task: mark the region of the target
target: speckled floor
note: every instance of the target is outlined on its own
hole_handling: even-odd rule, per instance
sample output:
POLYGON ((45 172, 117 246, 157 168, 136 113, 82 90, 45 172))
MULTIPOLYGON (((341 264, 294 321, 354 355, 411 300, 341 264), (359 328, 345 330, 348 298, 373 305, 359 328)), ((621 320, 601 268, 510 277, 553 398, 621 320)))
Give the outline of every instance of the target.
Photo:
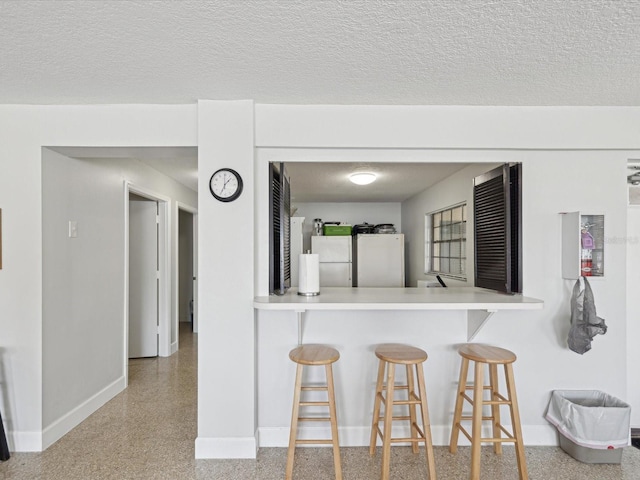
MULTIPOLYGON (((129 387, 43 453, 13 453, 10 461, 0 462, 0 479, 92 480, 97 479, 156 479, 259 480, 284 479, 286 448, 261 448, 257 460, 194 460, 194 445, 196 434, 196 378, 197 338, 186 325, 181 325, 179 353, 168 358, 131 360, 129 371, 129 387)), ((625 448, 621 465, 591 465, 578 462, 557 447, 526 447, 526 454, 530 480, 640 480, 640 450, 631 447, 625 448)), ((294 479, 317 480, 334 478, 331 448, 298 448, 296 455, 294 479)), ((341 448, 344 480, 366 480, 379 478, 380 454, 371 459, 366 448, 341 448)), ((457 455, 451 455, 446 447, 435 447, 437 477, 441 479, 454 480, 469 478, 469 447, 460 447, 457 455)), ((398 480, 426 479, 426 470, 423 454, 413 455, 408 447, 394 447, 392 451, 391 478, 398 480)), ((495 456, 487 446, 483 449, 482 478, 488 480, 518 479, 513 448, 505 448, 503 456, 495 456)))

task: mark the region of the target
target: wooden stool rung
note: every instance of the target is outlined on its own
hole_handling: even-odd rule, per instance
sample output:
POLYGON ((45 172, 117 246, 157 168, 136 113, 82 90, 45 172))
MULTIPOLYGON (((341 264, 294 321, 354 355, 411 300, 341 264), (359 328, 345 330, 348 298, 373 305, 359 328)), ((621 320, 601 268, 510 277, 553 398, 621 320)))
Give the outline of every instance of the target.
MULTIPOLYGON (((392 420, 410 421, 412 417, 408 416, 392 416, 392 420)), ((380 423, 380 421, 384 422, 384 417, 382 416, 381 415, 378 419, 380 423)))
MULTIPOLYGON (((462 417, 461 415, 461 420, 473 421, 473 416, 471 415, 463 415, 462 417)), ((483 421, 487 421, 494 420, 494 417, 492 416, 483 416, 482 419, 483 421)))
POLYGON ((316 406, 329 406, 329 402, 327 401, 306 401, 304 402, 299 402, 300 407, 301 406, 309 406, 307 407, 316 406))
POLYGON ((512 402, 501 400, 483 400, 482 403, 484 405, 508 405, 512 402))
POLYGON ((462 425, 458 424, 457 425, 459 430, 466 436, 469 441, 472 441, 472 437, 468 432, 462 425))
POLYGON ((325 385, 323 386, 302 386, 301 389, 303 391, 327 391, 328 389, 329 388, 325 385))
POLYGON ((507 437, 511 438, 515 438, 513 434, 507 430, 506 429, 502 424, 498 424, 497 426, 507 437))
POLYGON ((393 404, 396 405, 417 405, 421 404, 421 400, 417 399, 418 400, 394 400, 393 404))
POLYGON ((397 437, 390 439, 391 444, 392 443, 416 443, 425 442, 425 438, 413 438, 409 437, 405 438, 397 437))
POLYGON ((298 417, 298 421, 307 422, 327 422, 331 421, 331 417, 298 417))
MULTIPOLYGON (((473 390, 474 388, 475 387, 471 384, 472 385, 467 384, 465 387, 466 390, 473 390)), ((491 386, 489 385, 484 385, 483 388, 483 390, 491 390, 491 386)))

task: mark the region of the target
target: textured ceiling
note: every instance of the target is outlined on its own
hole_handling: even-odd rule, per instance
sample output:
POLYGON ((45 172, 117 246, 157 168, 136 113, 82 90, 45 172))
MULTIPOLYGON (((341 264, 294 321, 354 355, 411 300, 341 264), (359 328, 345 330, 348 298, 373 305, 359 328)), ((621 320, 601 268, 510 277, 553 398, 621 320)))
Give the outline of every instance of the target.
POLYGON ((331 104, 541 105, 640 105, 640 0, 430 0, 426 1, 336 0, 99 1, 4 1, 0 1, 0 103, 51 104, 107 103, 191 103, 199 99, 252 99, 260 103, 331 104))
POLYGON ((349 163, 321 163, 287 162, 285 167, 291 182, 292 204, 312 202, 401 202, 422 191, 468 165, 463 163, 373 163, 369 164, 349 163), (356 186, 347 179, 353 172, 370 172, 377 175, 376 181, 370 185, 356 186))

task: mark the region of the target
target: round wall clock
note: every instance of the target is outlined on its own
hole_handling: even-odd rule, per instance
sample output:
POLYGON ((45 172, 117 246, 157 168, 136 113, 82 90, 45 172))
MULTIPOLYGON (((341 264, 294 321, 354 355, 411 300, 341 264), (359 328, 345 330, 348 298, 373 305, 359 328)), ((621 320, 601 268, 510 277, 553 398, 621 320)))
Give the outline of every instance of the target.
POLYGON ((242 192, 243 188, 243 182, 241 176, 235 170, 228 168, 223 168, 216 171, 210 178, 209 186, 211 194, 218 200, 224 202, 231 202, 238 198, 242 192))

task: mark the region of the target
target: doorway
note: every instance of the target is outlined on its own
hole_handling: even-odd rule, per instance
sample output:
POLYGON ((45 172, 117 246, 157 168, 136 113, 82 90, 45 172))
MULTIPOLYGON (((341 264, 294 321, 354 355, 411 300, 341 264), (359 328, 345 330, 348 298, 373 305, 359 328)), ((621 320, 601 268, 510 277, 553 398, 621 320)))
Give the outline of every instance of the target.
POLYGON ((125 319, 125 345, 124 374, 128 381, 128 358, 171 355, 171 301, 169 268, 170 264, 169 241, 169 209, 170 199, 147 189, 125 182, 125 319))
POLYGON ((129 295, 128 310, 129 318, 128 341, 128 358, 158 357, 159 294, 158 235, 158 212, 159 206, 157 201, 129 192, 129 295))
POLYGON ((178 297, 176 302, 178 311, 176 316, 180 326, 188 322, 190 330, 194 333, 198 332, 197 311, 197 210, 178 202, 176 206, 178 224, 178 244, 177 293, 178 297))

